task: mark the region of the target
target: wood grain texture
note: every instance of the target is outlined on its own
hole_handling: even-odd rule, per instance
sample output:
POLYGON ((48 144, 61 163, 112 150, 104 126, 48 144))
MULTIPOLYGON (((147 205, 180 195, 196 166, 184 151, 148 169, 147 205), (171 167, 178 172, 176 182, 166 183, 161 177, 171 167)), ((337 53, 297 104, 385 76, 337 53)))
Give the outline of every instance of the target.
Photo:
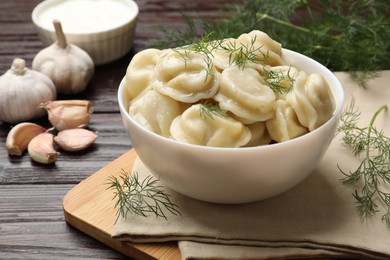
MULTIPOLYGON (((230 2, 238 3, 241 1, 225 0, 198 0, 194 1, 182 0, 175 1, 167 0, 135 0, 139 6, 140 14, 135 35, 134 48, 124 57, 107 65, 97 66, 94 76, 86 91, 80 94, 71 96, 59 96, 59 99, 81 98, 93 100, 94 111, 89 128, 98 131, 99 137, 91 148, 79 153, 62 152, 55 165, 45 166, 32 162, 27 153, 21 157, 8 157, 5 148, 5 139, 12 125, 0 122, 0 259, 127 259, 127 257, 67 224, 63 217, 62 200, 66 193, 79 183, 129 150, 131 146, 123 127, 119 112, 116 95, 117 88, 133 55, 148 46, 148 40, 159 37, 159 33, 155 28, 155 24, 171 29, 180 29, 184 27, 181 11, 213 19, 221 14, 217 11, 223 3, 230 2)), ((25 59, 27 66, 31 68, 32 61, 35 55, 44 47, 37 34, 31 19, 32 9, 43 0, 0 0, 0 74, 4 73, 10 68, 12 60, 17 57, 25 59)), ((34 121, 45 126, 49 125, 46 119, 34 121)))
POLYGON ((74 185, 27 184, 23 185, 0 185, 0 259, 80 259, 84 258, 95 259, 124 259, 124 256, 112 250, 105 245, 98 242, 90 238, 76 229, 70 226, 65 222, 62 210, 62 200, 65 195, 74 185))

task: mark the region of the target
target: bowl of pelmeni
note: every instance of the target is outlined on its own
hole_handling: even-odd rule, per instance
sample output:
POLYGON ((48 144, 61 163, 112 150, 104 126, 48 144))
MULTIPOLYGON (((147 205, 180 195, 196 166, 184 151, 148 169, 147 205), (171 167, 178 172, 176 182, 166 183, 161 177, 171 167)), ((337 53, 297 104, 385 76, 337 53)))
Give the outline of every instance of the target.
POLYGON ((169 49, 145 49, 136 54, 131 61, 118 89, 118 101, 125 128, 137 154, 148 169, 165 186, 181 194, 204 201, 220 203, 244 203, 262 200, 287 191, 305 179, 315 168, 327 150, 333 138, 342 109, 344 94, 341 84, 332 72, 311 58, 284 48, 264 32, 256 30, 233 38, 205 42, 169 49))

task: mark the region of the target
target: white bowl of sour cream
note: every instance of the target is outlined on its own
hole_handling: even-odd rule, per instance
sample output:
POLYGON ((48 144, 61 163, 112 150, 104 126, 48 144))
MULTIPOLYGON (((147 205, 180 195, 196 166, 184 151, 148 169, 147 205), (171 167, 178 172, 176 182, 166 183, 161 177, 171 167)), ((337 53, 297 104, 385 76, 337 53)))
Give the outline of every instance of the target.
POLYGON ((68 42, 76 45, 86 51, 91 57, 96 65, 104 64, 115 60, 125 55, 132 48, 135 29, 139 11, 137 4, 131 0, 45 0, 36 6, 32 13, 32 19, 39 35, 44 45, 47 46, 53 43, 56 39, 53 23, 53 20, 59 20, 68 42))

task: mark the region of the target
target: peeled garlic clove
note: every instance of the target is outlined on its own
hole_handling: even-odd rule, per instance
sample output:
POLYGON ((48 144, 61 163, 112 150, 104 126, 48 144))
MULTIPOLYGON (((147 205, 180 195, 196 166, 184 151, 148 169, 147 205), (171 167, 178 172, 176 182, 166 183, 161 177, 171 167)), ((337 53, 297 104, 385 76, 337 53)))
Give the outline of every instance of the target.
POLYGON ((54 136, 50 133, 45 132, 47 133, 42 133, 36 136, 29 142, 28 147, 28 152, 32 160, 44 164, 49 164, 54 162, 58 156, 59 154, 54 148, 54 141, 53 143, 54 136))
POLYGON ((93 113, 91 101, 87 100, 57 100, 53 101, 50 101, 40 105, 47 110, 48 114, 48 118, 53 127, 58 131, 61 131, 66 129, 81 128, 85 128, 88 124, 90 120, 90 115, 93 113))
POLYGON ((69 129, 61 131, 60 131, 54 139, 55 143, 64 150, 69 151, 78 151, 83 150, 91 146, 97 137, 97 136, 96 132, 81 128, 76 128, 78 129, 69 129))
POLYGON ((23 122, 16 125, 11 129, 7 136, 6 141, 6 148, 9 155, 14 155, 21 156, 28 146, 28 143, 36 136, 41 133, 43 133, 47 130, 41 126, 34 123, 27 122, 23 122))

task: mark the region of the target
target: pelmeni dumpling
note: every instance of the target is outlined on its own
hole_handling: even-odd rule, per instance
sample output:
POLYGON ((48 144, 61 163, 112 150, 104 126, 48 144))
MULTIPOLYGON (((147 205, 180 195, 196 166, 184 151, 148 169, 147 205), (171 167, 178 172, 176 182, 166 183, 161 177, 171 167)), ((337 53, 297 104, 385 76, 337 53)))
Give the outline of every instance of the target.
POLYGON ((269 37, 268 34, 258 30, 254 30, 250 32, 240 35, 236 40, 249 49, 248 51, 255 53, 259 58, 259 63, 272 66, 286 65, 287 63, 282 56, 282 45, 278 42, 269 37))
POLYGON ((232 117, 234 119, 244 124, 244 125, 248 125, 253 124, 259 121, 253 120, 252 120, 240 117, 230 112, 228 112, 228 115, 232 117))
POLYGON ((274 82, 280 85, 284 88, 287 89, 292 87, 292 84, 298 76, 299 75, 299 71, 296 67, 284 65, 280 66, 273 66, 275 67, 268 66, 264 66, 262 75, 269 78, 269 82, 274 82))
POLYGON ((131 102, 133 101, 151 88, 151 84, 153 80, 154 74, 154 68, 157 62, 160 58, 161 50, 155 49, 148 49, 141 51, 134 56, 131 61, 127 68, 125 79, 126 86, 131 102))
POLYGON ((221 71, 233 65, 235 65, 235 59, 236 61, 238 55, 244 55, 243 50, 246 48, 242 44, 237 41, 238 40, 233 38, 229 38, 223 40, 219 42, 217 46, 214 44, 211 45, 211 55, 213 63, 218 70, 221 71))
POLYGON ((140 125, 151 131, 166 137, 170 137, 170 127, 172 120, 184 111, 183 104, 167 96, 163 95, 158 92, 154 90, 149 90, 143 95, 130 105, 129 112, 130 116, 134 118, 140 125))
POLYGON ((198 52, 187 50, 169 50, 162 55, 160 61, 156 64, 155 71, 156 75, 155 80, 152 85, 154 89, 176 100, 188 103, 193 103, 202 99, 206 99, 214 96, 218 89, 218 74, 211 62, 206 56, 198 52))
POLYGON ((333 115, 334 107, 331 91, 327 83, 320 74, 315 73, 307 76, 302 70, 294 82, 294 86, 292 91, 286 95, 286 101, 291 104, 296 113, 300 123, 311 131, 312 131, 320 126, 324 123, 333 115))
POLYGON ((183 112, 183 114, 175 118, 172 123, 170 129, 172 138, 178 141, 198 145, 217 147, 238 147, 243 146, 248 143, 251 138, 251 133, 249 129, 241 123, 228 116, 220 116, 216 115, 212 117, 200 114, 201 104, 195 104, 183 112))
POLYGON ((221 109, 229 111, 242 118, 255 121, 264 121, 272 117, 274 112, 274 105, 276 97, 272 89, 265 85, 265 83, 259 72, 251 68, 245 68, 241 69, 236 66, 232 66, 224 70, 221 75, 219 91, 217 93, 214 98, 218 102, 221 109))
POLYGON ((273 140, 277 142, 281 142, 289 140, 295 138, 304 134, 308 133, 308 129, 302 126, 298 120, 297 116, 294 110, 289 103, 284 100, 280 99, 276 101, 275 108, 275 116, 265 122, 266 127, 270 136, 273 140))
POLYGON ((250 141, 244 146, 246 147, 252 147, 270 144, 272 140, 267 130, 264 122, 257 122, 252 124, 246 125, 249 129, 251 131, 252 137, 250 141))
POLYGON ((293 87, 296 78, 299 74, 299 70, 291 66, 284 65, 280 66, 273 66, 275 67, 267 66, 263 66, 260 73, 261 73, 263 77, 267 82, 267 83, 271 88, 274 83, 274 92, 276 93, 277 99, 285 99, 285 95, 291 91, 293 87))

